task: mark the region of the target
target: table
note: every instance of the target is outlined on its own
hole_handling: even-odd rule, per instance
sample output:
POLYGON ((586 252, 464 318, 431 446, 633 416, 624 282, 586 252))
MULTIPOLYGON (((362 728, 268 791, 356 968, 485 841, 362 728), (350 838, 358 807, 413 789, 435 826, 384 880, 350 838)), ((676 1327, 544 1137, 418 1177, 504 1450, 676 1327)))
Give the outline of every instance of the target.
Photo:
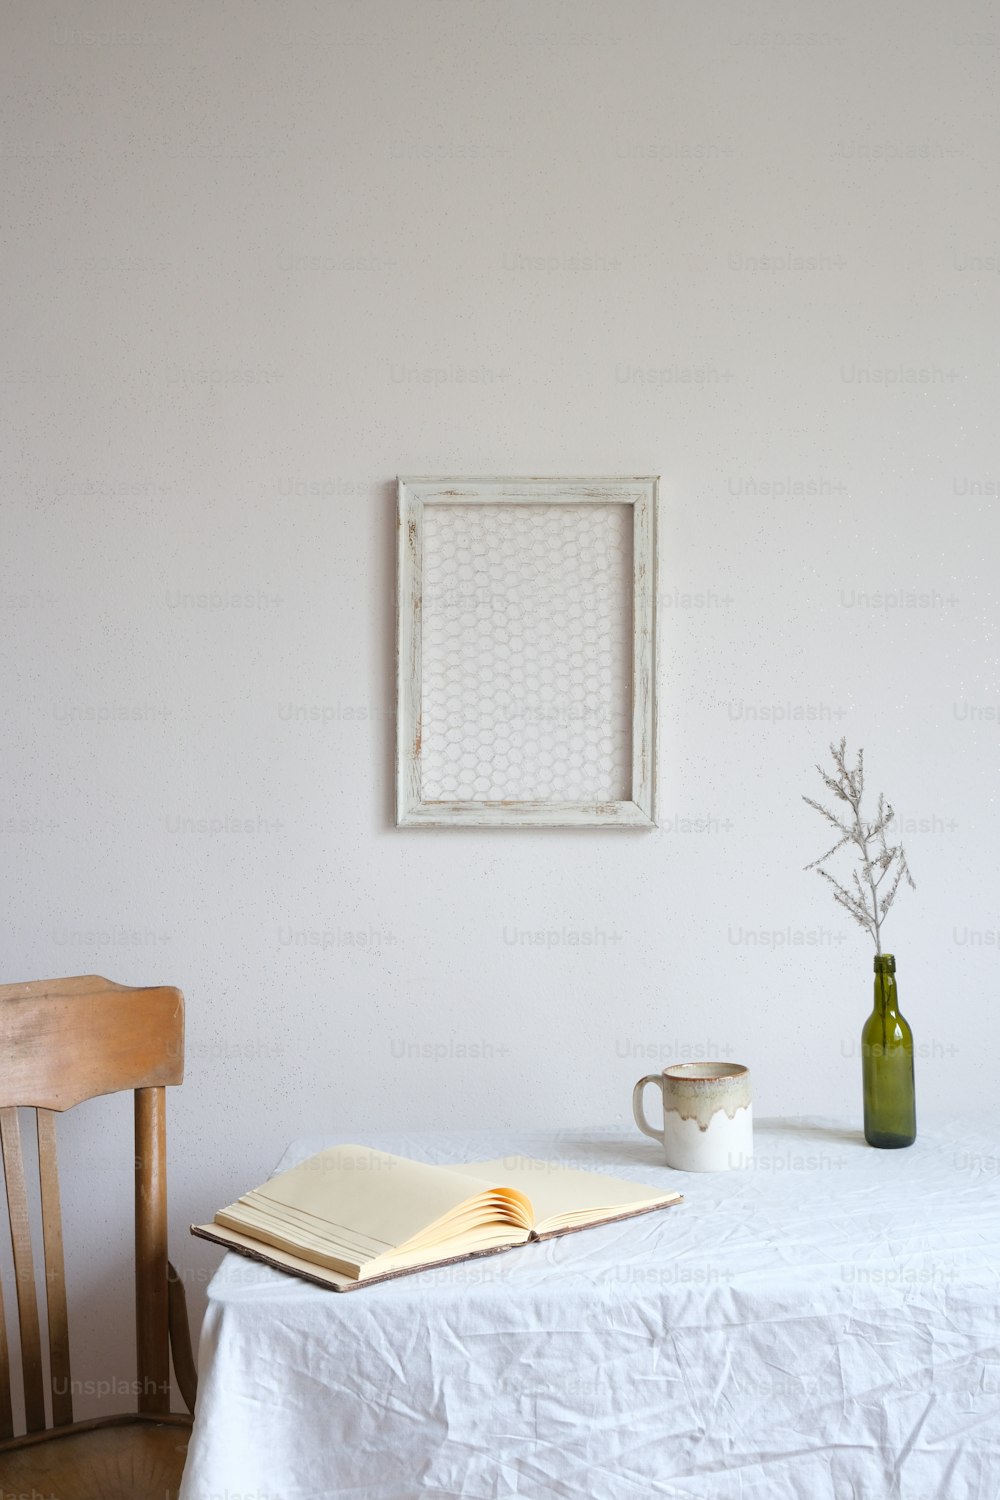
MULTIPOLYGON (((685 1204, 636 1219, 338 1296, 230 1253, 211 1282, 201 1345, 198 1409, 181 1500, 424 1500, 650 1500, 995 1500, 1000 1494, 1000 1131, 995 1120, 969 1117, 923 1122, 916 1146, 899 1152, 870 1150, 857 1128, 828 1119, 757 1122, 754 1166, 721 1175, 679 1175, 658 1164, 656 1145, 631 1131, 403 1133, 367 1138, 364 1144, 432 1161, 458 1162, 520 1152, 682 1189, 685 1204)), ((347 1136, 298 1140, 279 1164, 284 1168, 347 1136)))

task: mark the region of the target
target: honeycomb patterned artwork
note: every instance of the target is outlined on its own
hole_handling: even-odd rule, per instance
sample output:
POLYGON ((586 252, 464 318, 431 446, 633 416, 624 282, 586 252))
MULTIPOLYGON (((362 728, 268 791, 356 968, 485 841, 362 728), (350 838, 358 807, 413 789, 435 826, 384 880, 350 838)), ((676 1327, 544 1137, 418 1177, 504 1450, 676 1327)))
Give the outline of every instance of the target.
POLYGON ((627 504, 600 503, 426 504, 423 516, 422 691, 422 796, 425 801, 542 802, 614 801, 632 796, 632 510, 627 504))

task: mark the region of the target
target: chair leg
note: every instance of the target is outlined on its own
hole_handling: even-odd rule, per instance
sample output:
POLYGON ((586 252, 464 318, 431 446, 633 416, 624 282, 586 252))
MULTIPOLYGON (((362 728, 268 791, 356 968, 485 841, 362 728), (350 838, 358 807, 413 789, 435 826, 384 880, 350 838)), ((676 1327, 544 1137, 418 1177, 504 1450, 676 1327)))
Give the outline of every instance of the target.
POLYGON ((172 1264, 168 1260, 168 1317, 172 1360, 178 1387, 188 1410, 193 1413, 197 1394, 197 1371, 192 1348, 184 1285, 172 1264))

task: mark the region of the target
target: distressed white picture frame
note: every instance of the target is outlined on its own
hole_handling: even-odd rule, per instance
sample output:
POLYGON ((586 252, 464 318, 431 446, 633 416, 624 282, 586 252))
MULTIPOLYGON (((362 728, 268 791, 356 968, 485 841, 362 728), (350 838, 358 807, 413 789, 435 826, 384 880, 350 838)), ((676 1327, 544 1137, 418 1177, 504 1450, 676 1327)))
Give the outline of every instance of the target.
MULTIPOLYGON (((399 827, 588 826, 650 828, 656 823, 657 728, 656 683, 657 476, 602 478, 399 478, 398 496, 396 822, 399 827), (511 567, 527 567, 531 575, 529 596, 539 601, 548 633, 573 611, 560 612, 547 598, 544 567, 553 568, 552 591, 567 583, 562 560, 572 554, 577 527, 589 541, 573 564, 581 586, 575 603, 574 640, 566 644, 585 665, 601 656, 600 701, 618 704, 623 721, 611 736, 602 729, 588 748, 582 730, 577 739, 592 755, 588 769, 562 772, 572 794, 564 797, 544 748, 544 724, 519 751, 518 795, 509 797, 485 775, 476 794, 449 798, 442 790, 450 783, 440 770, 443 754, 455 760, 468 745, 490 761, 493 732, 488 725, 477 734, 467 715, 485 690, 474 688, 471 668, 460 678, 457 657, 473 649, 494 624, 501 636, 503 593, 483 593, 497 549, 514 537, 511 567), (453 648, 447 653, 441 643, 441 579, 455 573, 455 593, 449 600, 453 648), (544 789, 525 796, 527 749, 538 755, 544 789), (596 629, 579 630, 582 618, 600 626, 620 614, 623 626, 604 630, 611 644, 595 639, 596 629), (549 547, 524 547, 527 522, 549 547), (592 776, 597 794, 580 796, 581 779, 592 776), (628 538, 629 549, 604 545, 602 538, 628 538), (430 577, 436 579, 433 606, 424 589, 430 577), (454 679, 450 688, 440 685, 448 663, 454 679), (458 617, 456 600, 470 604, 469 612, 458 617), (463 560, 463 525, 470 541, 463 560), (612 568, 607 558, 621 550, 612 568), (495 507, 485 516, 476 507, 495 507), (460 702, 463 681, 468 702, 460 702)), ((560 729, 564 746, 575 731, 564 722, 560 729)), ((509 682, 518 674, 504 670, 496 674, 509 682)), ((499 665, 510 666, 509 643, 499 665)))

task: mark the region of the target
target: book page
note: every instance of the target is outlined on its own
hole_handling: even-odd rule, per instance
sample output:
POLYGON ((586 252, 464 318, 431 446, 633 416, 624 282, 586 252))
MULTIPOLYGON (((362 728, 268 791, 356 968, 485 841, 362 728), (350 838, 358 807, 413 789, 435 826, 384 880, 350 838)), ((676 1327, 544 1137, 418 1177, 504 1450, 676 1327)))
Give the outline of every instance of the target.
POLYGON ((452 1170, 516 1189, 529 1199, 535 1210, 534 1226, 536 1230, 608 1218, 642 1206, 672 1202, 680 1197, 679 1193, 609 1176, 518 1156, 507 1156, 496 1160, 463 1164, 452 1170))
POLYGON ((342 1228, 356 1245, 361 1240, 375 1254, 404 1244, 493 1185, 462 1169, 441 1168, 356 1145, 330 1147, 264 1184, 248 1196, 256 1203, 268 1199, 277 1214, 287 1219, 307 1215, 320 1222, 312 1227, 321 1232, 325 1225, 335 1239, 342 1228))
POLYGON ((299 1276, 308 1281, 339 1291, 345 1291, 406 1273, 488 1256, 500 1250, 513 1249, 525 1242, 528 1233, 522 1231, 512 1238, 505 1237, 492 1246, 478 1243, 471 1249, 444 1252, 417 1260, 409 1257, 393 1258, 392 1267, 385 1267, 383 1262, 364 1269, 360 1275, 343 1274, 296 1254, 262 1243, 254 1238, 214 1223, 205 1225, 191 1225, 191 1233, 230 1250, 234 1250, 256 1261, 299 1276))
POLYGON ((234 1250, 260 1263, 298 1275, 306 1280, 342 1291, 364 1283, 357 1275, 344 1274, 225 1226, 213 1221, 209 1224, 189 1226, 191 1233, 230 1250, 234 1250))

